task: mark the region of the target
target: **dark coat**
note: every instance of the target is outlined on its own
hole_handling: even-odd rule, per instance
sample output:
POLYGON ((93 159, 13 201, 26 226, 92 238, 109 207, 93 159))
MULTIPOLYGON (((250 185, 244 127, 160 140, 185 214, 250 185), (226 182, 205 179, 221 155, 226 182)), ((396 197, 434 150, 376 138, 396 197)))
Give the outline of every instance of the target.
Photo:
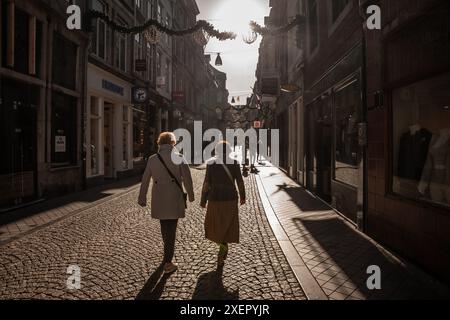
POLYGON ((246 199, 245 187, 239 164, 235 160, 233 164, 225 164, 229 170, 232 177, 230 178, 222 164, 218 164, 213 160, 208 161, 207 165, 206 174, 203 186, 201 204, 203 207, 209 201, 219 202, 224 201, 231 201, 240 199, 246 199), (239 191, 239 195, 236 189, 236 182, 239 191))

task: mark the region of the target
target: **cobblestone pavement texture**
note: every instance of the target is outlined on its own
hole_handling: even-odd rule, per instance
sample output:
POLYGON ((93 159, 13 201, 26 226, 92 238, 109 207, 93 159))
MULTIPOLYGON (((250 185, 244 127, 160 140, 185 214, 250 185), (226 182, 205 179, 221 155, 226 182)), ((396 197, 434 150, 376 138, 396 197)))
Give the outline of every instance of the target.
POLYGON ((161 272, 162 246, 159 223, 151 219, 148 210, 141 208, 136 204, 138 189, 65 218, 4 245, 0 246, 0 299, 178 299, 306 299, 266 219, 256 188, 254 176, 245 179, 249 202, 241 209, 241 244, 231 246, 228 260, 223 271, 216 270, 217 249, 216 245, 204 239, 203 223, 205 212, 198 206, 204 171, 192 170, 196 191, 196 203, 189 206, 186 219, 181 221, 178 231, 175 258, 180 270, 169 276, 163 276, 161 272), (81 290, 71 290, 67 289, 67 269, 71 264, 81 267, 81 290))

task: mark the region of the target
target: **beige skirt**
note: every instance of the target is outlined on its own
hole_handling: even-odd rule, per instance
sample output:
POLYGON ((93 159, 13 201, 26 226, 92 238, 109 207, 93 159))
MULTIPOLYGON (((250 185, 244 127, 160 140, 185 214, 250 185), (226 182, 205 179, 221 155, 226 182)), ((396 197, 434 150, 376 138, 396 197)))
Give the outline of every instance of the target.
POLYGON ((238 199, 233 201, 225 201, 219 202, 213 201, 208 203, 207 211, 205 221, 205 234, 207 239, 217 243, 239 243, 240 230, 239 229, 239 216, 238 199))

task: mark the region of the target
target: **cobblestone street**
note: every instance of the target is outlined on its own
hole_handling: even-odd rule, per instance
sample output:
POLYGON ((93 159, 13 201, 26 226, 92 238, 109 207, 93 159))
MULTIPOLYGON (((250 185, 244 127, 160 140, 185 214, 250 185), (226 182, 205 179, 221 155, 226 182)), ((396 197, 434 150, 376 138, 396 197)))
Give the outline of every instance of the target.
POLYGON ((192 169, 197 201, 189 206, 186 219, 181 221, 178 231, 175 258, 180 270, 170 276, 161 276, 162 245, 158 221, 152 220, 147 209, 140 208, 137 204, 138 189, 114 197, 110 200, 67 217, 10 242, 0 246, 0 299, 194 299, 305 299, 304 294, 281 249, 267 221, 258 193, 254 175, 246 179, 248 202, 241 210, 241 245, 231 245, 229 259, 221 275, 216 270, 217 246, 204 239, 203 222, 205 212, 198 205, 204 171, 192 169), (81 290, 68 290, 66 283, 68 278, 67 269, 71 264, 81 267, 81 290))

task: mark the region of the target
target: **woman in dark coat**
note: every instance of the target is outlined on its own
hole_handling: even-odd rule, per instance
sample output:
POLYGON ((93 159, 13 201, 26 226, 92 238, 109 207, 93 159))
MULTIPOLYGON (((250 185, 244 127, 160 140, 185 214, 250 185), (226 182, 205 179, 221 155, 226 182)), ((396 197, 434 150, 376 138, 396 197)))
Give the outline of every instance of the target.
POLYGON ((231 151, 230 145, 226 142, 220 142, 216 148, 216 156, 207 162, 206 174, 202 192, 201 206, 207 209, 205 221, 205 234, 207 239, 219 244, 218 266, 223 265, 228 253, 228 244, 233 243, 239 243, 239 198, 241 205, 245 205, 246 201, 245 189, 239 163, 230 157, 231 151), (238 191, 235 188, 237 183, 238 191))

